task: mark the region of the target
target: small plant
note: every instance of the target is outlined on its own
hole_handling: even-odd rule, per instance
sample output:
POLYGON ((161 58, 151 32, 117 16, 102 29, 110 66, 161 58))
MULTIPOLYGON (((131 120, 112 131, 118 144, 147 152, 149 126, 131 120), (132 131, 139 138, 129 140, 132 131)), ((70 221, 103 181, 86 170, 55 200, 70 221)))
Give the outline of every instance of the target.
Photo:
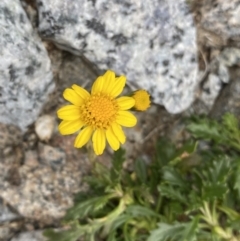
POLYGON ((115 152, 110 169, 96 162, 91 175, 86 180, 90 187, 87 193, 79 193, 76 197, 74 206, 69 209, 63 221, 65 229, 61 231, 47 230, 45 234, 49 241, 77 241, 80 237, 87 241, 196 241, 240 241, 240 154, 240 132, 237 119, 232 114, 225 114, 221 123, 207 118, 193 118, 187 127, 193 138, 186 143, 179 149, 167 140, 159 139, 156 145, 156 152, 151 164, 147 164, 141 159, 137 159, 134 164, 134 169, 131 173, 123 168, 124 156, 124 150, 120 149, 115 152))

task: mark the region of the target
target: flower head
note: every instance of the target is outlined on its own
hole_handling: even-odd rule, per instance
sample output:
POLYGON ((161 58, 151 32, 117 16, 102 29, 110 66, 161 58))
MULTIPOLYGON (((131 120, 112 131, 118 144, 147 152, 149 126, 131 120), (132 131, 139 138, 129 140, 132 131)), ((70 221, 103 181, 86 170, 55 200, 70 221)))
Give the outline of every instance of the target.
POLYGON ((80 130, 78 135, 75 140, 74 146, 80 148, 83 146, 92 138, 94 152, 98 155, 102 154, 105 148, 107 140, 112 149, 115 150, 119 149, 120 145, 124 143, 126 139, 125 135, 122 129, 122 126, 128 127, 132 127, 136 125, 137 121, 136 117, 127 110, 131 109, 134 106, 135 102, 134 98, 125 96, 117 98, 123 90, 126 82, 125 76, 115 77, 115 73, 109 70, 104 75, 97 78, 93 85, 90 93, 83 88, 77 85, 72 85, 72 88, 67 88, 63 94, 64 98, 72 104, 65 106, 58 110, 57 115, 62 121, 59 126, 59 130, 62 135, 72 134, 80 130))
POLYGON ((151 102, 150 100, 150 96, 148 92, 145 90, 138 90, 134 92, 132 96, 134 98, 135 102, 134 109, 139 111, 143 111, 147 110, 150 106, 151 102))

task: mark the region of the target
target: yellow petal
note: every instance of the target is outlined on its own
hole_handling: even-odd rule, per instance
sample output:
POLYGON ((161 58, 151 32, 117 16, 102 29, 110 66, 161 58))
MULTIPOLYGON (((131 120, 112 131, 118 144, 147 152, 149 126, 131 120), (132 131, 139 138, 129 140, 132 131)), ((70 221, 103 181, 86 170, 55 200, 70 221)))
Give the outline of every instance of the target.
POLYGON ((126 82, 126 78, 125 76, 121 76, 117 78, 116 77, 115 83, 113 87, 113 88, 109 94, 110 94, 114 97, 116 97, 122 92, 124 87, 125 87, 126 82))
POLYGON ((126 140, 126 137, 123 131, 121 126, 119 124, 115 123, 113 123, 111 127, 116 137, 117 137, 121 144, 124 144, 126 140))
POLYGON ((113 71, 109 70, 103 75, 104 81, 103 92, 107 94, 111 92, 112 91, 115 84, 115 73, 113 71))
POLYGON ((94 94, 102 91, 104 84, 104 80, 103 76, 99 76, 95 81, 93 84, 91 91, 91 94, 94 94))
POLYGON ((118 114, 116 121, 119 124, 126 127, 131 127, 135 126, 137 122, 137 118, 131 113, 128 111, 119 111, 118 114))
POLYGON ((62 121, 58 127, 59 131, 62 135, 67 135, 72 134, 81 129, 84 124, 83 122, 79 120, 71 121, 64 121, 66 120, 62 121))
POLYGON ((135 105, 135 101, 132 97, 128 97, 124 96, 117 99, 118 106, 120 107, 120 110, 127 110, 131 108, 135 105))
POLYGON ((72 84, 72 89, 83 99, 85 100, 86 99, 89 97, 90 97, 90 95, 88 91, 81 87, 75 84, 73 86, 72 84))
POLYGON ((84 99, 77 94, 73 89, 67 88, 63 93, 63 97, 68 101, 77 106, 81 106, 84 100, 84 99))
POLYGON ((78 107, 74 105, 69 105, 65 106, 61 108, 57 111, 58 118, 65 120, 75 120, 80 119, 80 111, 79 107, 78 107))
POLYGON ((75 140, 74 147, 79 148, 80 148, 86 144, 89 140, 92 134, 93 130, 94 129, 90 126, 89 126, 85 128, 81 131, 80 132, 76 138, 75 140))
POLYGON ((118 139, 113 132, 114 131, 110 128, 108 129, 107 129, 106 133, 106 137, 109 144, 111 148, 115 151, 119 149, 120 145, 120 143, 118 139))
POLYGON ((94 133, 92 138, 94 151, 97 154, 95 155, 100 155, 102 154, 104 149, 105 149, 106 144, 106 140, 105 131, 101 129, 97 129, 94 133))

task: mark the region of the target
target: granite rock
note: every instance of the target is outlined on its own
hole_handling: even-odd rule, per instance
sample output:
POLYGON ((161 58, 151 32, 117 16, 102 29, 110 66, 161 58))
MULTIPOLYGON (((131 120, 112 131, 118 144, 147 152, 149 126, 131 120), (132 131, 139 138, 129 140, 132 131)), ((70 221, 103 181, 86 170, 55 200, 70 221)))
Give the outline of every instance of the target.
MULTIPOLYGON (((82 184, 82 178, 89 170, 89 163, 86 155, 76 150, 75 156, 69 156, 66 149, 68 146, 65 141, 69 142, 68 137, 65 137, 64 146, 56 148, 47 145, 41 144, 38 147, 38 152, 34 150, 30 150, 26 151, 24 161, 17 167, 18 176, 19 180, 14 182, 9 178, 4 178, 5 170, 8 167, 5 163, 5 169, 0 166, 0 177, 3 177, 0 182, 0 197, 23 217, 42 224, 43 225, 48 225, 53 224, 64 215, 66 210, 72 205, 73 199, 73 195, 79 191, 86 189, 86 185, 82 184)), ((72 138, 71 140, 71 147, 72 145, 72 138)))
POLYGON ((202 92, 201 99, 205 105, 210 107, 210 109, 213 105, 222 87, 222 83, 220 77, 212 73, 210 73, 206 82, 204 83, 202 92))
POLYGON ((12 241, 46 241, 46 238, 43 236, 42 231, 29 231, 27 232, 23 232, 17 235, 10 240, 12 241))
POLYGON ((234 66, 230 69, 229 73, 230 77, 230 83, 224 87, 219 95, 217 100, 214 105, 210 114, 212 117, 220 119, 223 114, 227 112, 234 114, 239 120, 240 116, 240 81, 239 83, 240 73, 239 66, 234 66))
POLYGON ((40 162, 45 164, 49 166, 53 169, 55 170, 59 170, 63 168, 66 163, 66 155, 64 151, 60 148, 52 147, 48 145, 45 145, 41 143, 40 142, 38 146, 39 158, 40 162))
POLYGON ((0 224, 3 224, 1 223, 12 221, 20 218, 20 216, 16 213, 15 213, 11 210, 10 209, 6 204, 4 204, 3 200, 0 199, 0 224))
POLYGON ((214 58, 209 65, 208 71, 209 71, 208 75, 202 86, 202 92, 200 98, 201 100, 205 105, 208 109, 210 111, 213 107, 221 91, 223 86, 229 83, 231 79, 230 72, 232 68, 240 66, 240 49, 236 48, 232 48, 228 47, 229 48, 224 48, 222 52, 218 53, 220 54, 214 58))
POLYGON ((220 0, 212 1, 206 0, 201 1, 201 6, 198 10, 201 14, 201 18, 200 25, 202 29, 204 29, 207 42, 208 45, 214 47, 218 46, 219 47, 226 45, 229 40, 230 40, 232 44, 236 44, 240 39, 240 0, 230 0, 232 1, 220 0))
POLYGON ((218 58, 220 63, 228 67, 236 66, 240 66, 240 49, 238 48, 232 48, 228 47, 223 50, 218 58))
POLYGON ((18 232, 23 228, 23 224, 22 220, 15 221, 9 220, 11 222, 6 221, 6 223, 1 223, 0 228, 0 241, 8 241, 18 232))
POLYGON ((9 124, 11 125, 0 123, 0 150, 4 150, 7 147, 11 147, 20 145, 22 141, 22 133, 20 129, 17 126, 9 124))
POLYGON ((5 123, 18 125, 22 130, 26 130, 27 126, 35 121, 41 109, 49 94, 53 89, 54 85, 52 81, 52 75, 50 62, 45 48, 36 31, 34 31, 26 14, 21 5, 19 0, 0 0, 0 28, 1 32, 0 39, 0 122, 5 123))
POLYGON ((112 69, 119 74, 125 74, 133 88, 146 88, 151 94, 155 102, 164 105, 169 112, 174 113, 180 112, 187 108, 192 102, 194 98, 194 91, 197 84, 197 63, 196 34, 193 19, 185 0, 176 1, 162 0, 133 1, 135 0, 113 1, 100 0, 92 1, 85 1, 57 0, 53 1, 41 0, 37 0, 38 13, 39 19, 39 31, 42 37, 53 41, 56 45, 77 55, 84 55, 89 61, 93 63, 102 71, 108 69, 112 69))

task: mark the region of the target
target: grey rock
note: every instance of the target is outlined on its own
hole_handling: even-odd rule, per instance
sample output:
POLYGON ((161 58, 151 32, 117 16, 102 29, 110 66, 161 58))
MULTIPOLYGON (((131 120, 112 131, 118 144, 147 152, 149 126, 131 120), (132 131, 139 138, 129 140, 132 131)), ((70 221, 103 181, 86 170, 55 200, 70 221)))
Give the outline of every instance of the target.
POLYGON ((13 237, 16 232, 19 232, 20 229, 21 231, 22 225, 21 219, 20 221, 13 221, 9 223, 6 223, 2 225, 0 225, 0 241, 8 241, 13 237))
POLYGON ((0 29, 1 33, 0 38, 0 122, 17 125, 23 130, 25 130, 29 124, 33 123, 38 115, 43 104, 46 100, 48 95, 52 90, 54 86, 52 79, 52 73, 49 59, 45 48, 37 34, 33 29, 27 16, 21 5, 19 0, 0 0, 0 29))
POLYGON ((27 232, 23 232, 12 238, 11 241, 46 241, 46 238, 43 236, 42 231, 31 231, 27 232))
POLYGON ((228 47, 230 48, 225 48, 221 53, 218 59, 219 61, 219 62, 228 67, 231 67, 235 65, 239 66, 240 64, 240 49, 238 48, 232 48, 228 47))
POLYGON ((66 156, 65 152, 61 149, 59 148, 55 148, 48 145, 46 145, 39 143, 38 148, 39 155, 41 163, 43 163, 46 165, 48 165, 55 170, 61 169, 64 165, 66 161, 66 156))
POLYGON ((187 108, 192 102, 194 98, 194 90, 197 84, 196 71, 197 73, 196 38, 196 31, 193 23, 193 19, 185 0, 175 1, 163 0, 159 1, 155 0, 139 1, 128 0, 120 1, 110 1, 104 0, 90 1, 54 0, 56 1, 41 0, 37 0, 39 16, 39 31, 43 38, 52 40, 61 48, 72 52, 77 55, 83 55, 101 70, 111 69, 117 72, 117 74, 125 74, 130 83, 133 88, 143 88, 149 90, 155 102, 164 105, 169 112, 174 113, 180 112, 187 108))
MULTIPOLYGON (((61 218, 64 216, 65 212, 73 203, 73 194, 86 189, 86 185, 83 184, 82 177, 89 169, 89 162, 87 155, 76 152, 74 156, 69 156, 64 165, 54 162, 58 158, 52 158, 57 156, 50 154, 54 151, 49 146, 43 145, 43 148, 49 150, 44 152, 40 157, 36 151, 30 150, 26 152, 24 162, 19 166, 17 170, 19 174, 20 181, 17 185, 12 183, 10 178, 2 178, 6 172, 0 164, 0 168, 0 193, 0 197, 2 198, 24 218, 28 218, 37 222, 41 222, 41 224, 48 225, 56 223, 56 220, 61 218), (48 153, 49 157, 46 156, 48 153)), ((66 147, 68 142, 73 145, 65 135, 63 143, 63 146, 66 147), (66 138, 67 142, 64 142, 66 138)), ((60 147, 54 152, 63 155, 61 150, 59 151, 60 147)))
POLYGON ((219 36, 223 39, 230 39, 235 40, 237 37, 239 41, 240 33, 240 4, 239 0, 233 0, 229 1, 223 0, 219 0, 213 1, 205 0, 200 4, 202 4, 202 8, 200 10, 202 15, 200 24, 202 28, 219 36))
POLYGON ((0 149, 5 149, 6 147, 10 147, 19 145, 21 143, 22 139, 22 133, 20 129, 17 126, 9 124, 11 125, 0 123, 0 149))
POLYGON ((229 72, 227 66, 223 64, 220 62, 219 64, 218 71, 218 75, 222 82, 224 83, 228 83, 229 81, 230 75, 229 77, 229 72))
POLYGON ((219 76, 216 75, 212 73, 210 74, 209 75, 207 81, 204 83, 203 90, 201 97, 201 99, 206 106, 208 106, 212 107, 221 89, 222 85, 222 83, 219 77, 219 76))
POLYGON ((49 141, 52 136, 55 126, 56 126, 55 119, 53 116, 49 115, 41 115, 43 116, 39 117, 35 123, 35 131, 38 136, 40 140, 45 141, 49 141))
POLYGON ((231 78, 230 73, 231 69, 234 67, 238 67, 240 64, 240 49, 231 47, 233 48, 228 47, 228 48, 223 49, 223 51, 219 53, 219 55, 214 58, 209 65, 208 70, 209 72, 207 77, 205 81, 204 82, 200 97, 201 102, 202 101, 209 111, 212 109, 214 104, 222 89, 223 84, 227 84, 229 83, 231 78))
POLYGON ((6 222, 12 221, 20 218, 20 216, 9 209, 9 207, 3 203, 3 202, 0 198, 0 224, 6 222))
POLYGON ((212 117, 219 118, 225 113, 228 112, 233 113, 239 120, 240 116, 240 84, 239 80, 240 76, 240 72, 239 68, 232 68, 230 71, 230 83, 223 88, 215 104, 212 109, 211 113, 210 113, 212 117))
POLYGON ((0 226, 0 241, 4 241, 9 240, 9 237, 10 239, 13 235, 13 233, 12 233, 10 228, 6 226, 0 226))

